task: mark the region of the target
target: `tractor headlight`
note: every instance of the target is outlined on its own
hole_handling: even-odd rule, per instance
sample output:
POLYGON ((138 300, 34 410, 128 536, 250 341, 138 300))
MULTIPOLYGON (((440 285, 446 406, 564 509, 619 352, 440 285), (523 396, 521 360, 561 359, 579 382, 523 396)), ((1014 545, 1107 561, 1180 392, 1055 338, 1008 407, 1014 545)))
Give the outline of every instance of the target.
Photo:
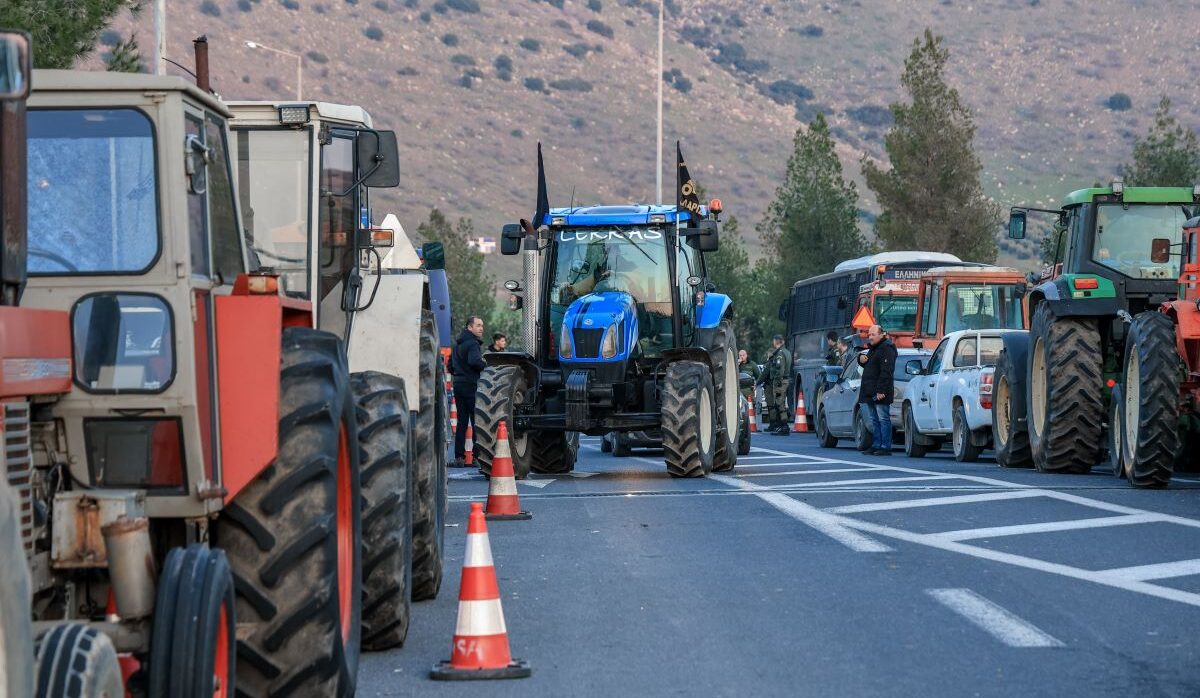
POLYGON ((570 328, 565 322, 562 326, 560 341, 560 357, 570 359, 574 357, 574 352, 570 328))
POLYGON ((618 349, 618 339, 617 334, 618 325, 613 324, 606 329, 601 342, 601 357, 605 359, 611 359, 616 356, 618 349))

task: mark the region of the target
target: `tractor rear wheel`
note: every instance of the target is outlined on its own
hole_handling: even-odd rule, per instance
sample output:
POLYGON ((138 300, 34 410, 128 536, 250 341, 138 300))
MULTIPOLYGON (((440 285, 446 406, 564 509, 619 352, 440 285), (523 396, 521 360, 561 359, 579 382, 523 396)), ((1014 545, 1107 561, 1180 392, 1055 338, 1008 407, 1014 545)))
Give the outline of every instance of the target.
POLYGON ((741 425, 739 435, 737 454, 740 456, 749 454, 751 450, 751 439, 749 417, 747 403, 739 407, 741 425))
POLYGON ((723 320, 713 333, 713 342, 709 350, 713 366, 712 371, 718 423, 721 427, 716 438, 716 448, 714 456, 713 470, 719 472, 732 471, 736 465, 738 444, 741 422, 739 411, 739 402, 742 398, 738 378, 736 338, 730 320, 723 320))
POLYGON ((37 674, 36 698, 118 698, 125 695, 120 667, 114 646, 109 637, 98 630, 81 623, 67 623, 53 628, 38 641, 33 665, 37 674))
POLYGON ((1179 442, 1179 395, 1181 375, 1180 362, 1176 349, 1176 327, 1170 317, 1156 311, 1146 311, 1136 316, 1129 328, 1126 339, 1123 391, 1124 413, 1122 420, 1124 427, 1121 457, 1131 485, 1141 488, 1167 486, 1171 478, 1179 442))
POLYGON ((33 656, 34 639, 31 621, 31 583, 21 533, 20 509, 16 491, 9 487, 5 480, 0 480, 0 696, 31 696, 34 687, 33 656))
POLYGON ((674 477, 701 477, 712 472, 717 438, 715 398, 711 374, 707 365, 694 361, 680 360, 668 365, 662 385, 661 419, 664 454, 668 473, 674 477))
POLYGON ((149 695, 177 698, 231 698, 235 695, 236 643, 235 591, 230 566, 224 551, 193 543, 186 548, 174 548, 168 554, 158 583, 151 636, 150 676, 149 695))
POLYGON ((1024 395, 1018 389, 1019 378, 1008 349, 1004 349, 1000 352, 994 374, 994 395, 992 413, 992 433, 996 459, 1000 466, 1008 468, 1029 468, 1033 466, 1032 452, 1030 448, 1028 431, 1020 427, 1018 421, 1019 411, 1025 410, 1024 395))
POLYGON ((411 453, 410 417, 405 384, 402 378, 379 372, 369 371, 351 375, 351 385, 357 405, 361 472, 363 549, 363 578, 362 643, 364 649, 374 651, 401 646, 407 635, 411 609, 413 471, 411 453))
POLYGON ((1099 332, 1094 318, 1057 318, 1047 303, 1040 303, 1034 313, 1031 332, 1032 344, 1029 361, 1029 379, 1026 388, 1029 439, 1035 465, 1040 472, 1087 473, 1099 461, 1101 442, 1101 426, 1104 416, 1102 400, 1103 359, 1099 332))
POLYGON ((414 488, 412 522, 411 599, 417 601, 437 598, 443 577, 444 525, 448 505, 446 456, 448 445, 448 412, 443 362, 439 353, 436 326, 432 313, 427 310, 422 313, 419 342, 418 412, 413 431, 413 449, 415 460, 413 471, 414 488))
POLYGON ((333 334, 306 328, 284 328, 282 342, 277 455, 273 463, 246 486, 216 519, 215 540, 228 555, 237 591, 236 617, 251 631, 238 639, 237 676, 238 694, 249 697, 352 695, 356 683, 360 644, 361 588, 361 499, 357 423, 343 343, 333 334))
POLYGON ((531 470, 536 473, 551 474, 558 474, 567 473, 573 470, 576 462, 578 449, 578 433, 556 432, 533 432, 532 437, 531 470))
POLYGON ((496 440, 500 422, 506 423, 511 455, 516 479, 525 479, 532 469, 534 460, 535 440, 533 433, 518 433, 514 430, 513 411, 514 405, 523 403, 528 389, 524 374, 519 367, 511 365, 485 367, 478 382, 474 420, 474 455, 480 471, 489 478, 496 447, 496 440))

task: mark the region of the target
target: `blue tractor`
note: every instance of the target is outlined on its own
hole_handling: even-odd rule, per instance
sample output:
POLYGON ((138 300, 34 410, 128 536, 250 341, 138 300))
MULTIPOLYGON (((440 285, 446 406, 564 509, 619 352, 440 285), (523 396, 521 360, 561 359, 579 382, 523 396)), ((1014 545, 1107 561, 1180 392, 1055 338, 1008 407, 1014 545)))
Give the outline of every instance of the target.
POLYGON ((668 472, 675 477, 698 477, 735 467, 745 410, 739 391, 732 299, 717 292, 706 276, 704 254, 718 249, 718 206, 697 206, 692 213, 673 206, 627 205, 540 209, 534 221, 503 226, 501 252, 523 255, 523 279, 505 284, 522 305, 522 352, 488 353, 478 387, 474 426, 475 456, 482 471, 489 475, 499 422, 506 421, 517 478, 532 472, 561 473, 574 469, 579 436, 634 431, 660 433, 668 472))

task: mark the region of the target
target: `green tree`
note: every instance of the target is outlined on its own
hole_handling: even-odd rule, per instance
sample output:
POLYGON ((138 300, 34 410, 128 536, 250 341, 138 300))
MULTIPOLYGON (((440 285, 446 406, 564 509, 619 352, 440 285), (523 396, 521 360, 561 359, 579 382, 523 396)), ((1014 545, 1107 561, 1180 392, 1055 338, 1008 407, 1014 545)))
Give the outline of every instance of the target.
POLYGON ((456 331, 464 326, 468 316, 477 315, 483 319, 485 326, 485 337, 489 338, 495 315, 495 278, 485 272, 485 258, 481 252, 469 246, 468 242, 476 236, 473 224, 468 218, 460 218, 454 225, 439 209, 433 208, 428 219, 417 227, 417 237, 423 241, 434 241, 443 243, 445 255, 445 266, 451 300, 452 324, 456 331))
POLYGON ((952 253, 973 261, 993 262, 998 254, 995 236, 1001 223, 998 206, 984 195, 980 182, 982 166, 972 144, 976 128, 970 110, 961 100, 958 92, 946 83, 945 70, 949 54, 942 41, 927 28, 922 39, 915 40, 901 80, 911 102, 890 104, 894 124, 885 137, 885 145, 892 167, 885 171, 864 156, 861 167, 868 187, 876 194, 882 210, 874 229, 885 250, 910 249, 952 253))
POLYGON ((143 0, 2 0, 0 4, 0 27, 22 30, 31 33, 33 48, 32 54, 36 68, 70 69, 78 59, 92 53, 101 32, 120 11, 127 9, 136 14, 142 8, 143 0))
POLYGON ((759 294, 757 312, 764 319, 763 335, 770 335, 781 328, 776 319, 778 304, 786 299, 793 283, 797 280, 829 272, 841 261, 863 255, 869 251, 867 242, 858 227, 857 203, 858 195, 855 183, 846 181, 825 117, 819 113, 809 125, 797 129, 785 176, 759 228, 767 253, 754 269, 762 288, 759 294))
POLYGON ((1200 180, 1200 143, 1194 130, 1179 124, 1170 111, 1170 99, 1163 95, 1155 115, 1155 122, 1145 137, 1134 142, 1133 150, 1133 162, 1122 166, 1126 184, 1133 186, 1191 186, 1200 180))
POLYGON ((740 231, 738 218, 732 216, 722 222, 720 232, 720 247, 717 253, 705 253, 705 264, 708 277, 716 285, 718 292, 728 295, 733 300, 735 329, 739 348, 746 349, 753 354, 765 348, 767 336, 774 328, 762 313, 763 299, 765 292, 761 271, 751 265, 744 237, 740 231))
POLYGON ((142 62, 139 48, 135 36, 117 43, 105 58, 106 67, 109 71, 118 72, 127 72, 131 73, 144 72, 144 66, 142 62))

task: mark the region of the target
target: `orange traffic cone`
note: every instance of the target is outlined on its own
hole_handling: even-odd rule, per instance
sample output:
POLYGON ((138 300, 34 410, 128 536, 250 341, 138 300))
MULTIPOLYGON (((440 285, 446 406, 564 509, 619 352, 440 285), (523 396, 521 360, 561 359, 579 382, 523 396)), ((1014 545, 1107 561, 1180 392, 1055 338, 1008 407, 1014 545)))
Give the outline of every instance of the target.
POLYGON ((450 425, 451 433, 456 433, 458 420, 456 404, 453 394, 450 394, 450 425))
POLYGON ((800 433, 807 433, 809 429, 807 421, 807 416, 804 399, 804 393, 802 389, 798 392, 795 414, 794 431, 800 433))
POLYGON ((486 508, 486 518, 490 520, 525 520, 533 518, 531 514, 520 510, 520 506, 507 431, 506 423, 502 419, 497 430, 495 452, 493 456, 488 498, 486 508))
POLYGON ((466 465, 473 465, 473 424, 468 423, 465 437, 464 450, 464 461, 466 465))
POLYGON ((749 404, 748 407, 748 413, 749 429, 750 433, 756 433, 758 429, 757 415, 755 411, 753 398, 747 398, 749 404))
POLYGON ((453 638, 451 659, 437 664, 431 672, 431 678, 438 680, 464 680, 522 678, 532 675, 528 662, 512 659, 482 505, 476 501, 471 506, 467 530, 467 540, 461 582, 456 630, 453 638))

